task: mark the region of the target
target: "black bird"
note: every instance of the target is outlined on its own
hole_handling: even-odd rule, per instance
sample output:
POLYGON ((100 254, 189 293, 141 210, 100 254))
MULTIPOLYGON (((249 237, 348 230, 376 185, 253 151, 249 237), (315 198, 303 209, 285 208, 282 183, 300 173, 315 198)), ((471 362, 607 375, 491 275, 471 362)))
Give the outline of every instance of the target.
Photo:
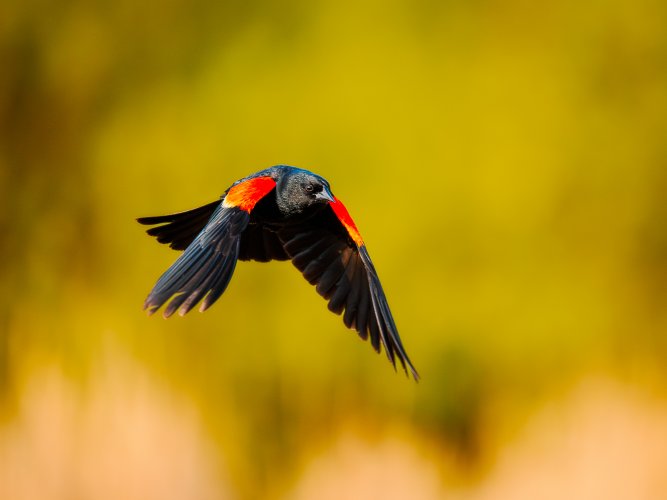
POLYGON ((404 349, 377 274, 360 234, 344 205, 332 195, 328 182, 323 178, 306 170, 279 164, 236 181, 219 200, 195 209, 170 215, 138 218, 140 224, 155 225, 146 232, 175 250, 186 250, 159 279, 145 301, 144 308, 151 314, 168 302, 162 315, 169 318, 176 310, 183 316, 203 299, 200 311, 206 310, 222 295, 231 279, 237 260, 254 260, 262 262, 273 260, 291 260, 294 265, 328 302, 328 307, 333 313, 342 314, 345 325, 356 330, 363 339, 369 338, 374 349, 380 353, 381 344, 393 366, 397 357, 406 373, 410 372, 417 381, 419 377, 404 349))

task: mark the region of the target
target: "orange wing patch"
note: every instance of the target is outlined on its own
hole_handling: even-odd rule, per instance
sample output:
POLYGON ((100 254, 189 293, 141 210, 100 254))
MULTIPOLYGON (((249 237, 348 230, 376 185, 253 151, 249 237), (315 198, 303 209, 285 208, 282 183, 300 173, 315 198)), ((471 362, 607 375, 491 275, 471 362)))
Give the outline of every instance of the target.
POLYGON ((270 177, 256 177, 237 184, 230 188, 225 197, 222 205, 226 208, 236 207, 250 213, 257 203, 276 186, 276 182, 270 177))
POLYGON ((354 242, 359 246, 364 245, 363 240, 356 226, 343 203, 334 196, 335 202, 329 204, 337 217, 343 225, 354 242))

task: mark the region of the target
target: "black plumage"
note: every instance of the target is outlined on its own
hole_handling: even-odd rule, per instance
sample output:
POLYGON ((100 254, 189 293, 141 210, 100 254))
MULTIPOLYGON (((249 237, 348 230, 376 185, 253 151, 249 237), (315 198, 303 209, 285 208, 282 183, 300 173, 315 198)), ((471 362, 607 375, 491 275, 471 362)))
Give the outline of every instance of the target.
POLYGON ((405 352, 376 271, 361 237, 345 208, 331 193, 328 182, 321 177, 302 169, 280 165, 259 172, 234 183, 219 200, 192 210, 171 215, 139 218, 140 224, 155 225, 146 232, 172 248, 185 251, 160 278, 147 298, 144 307, 150 314, 166 304, 163 315, 167 317, 178 311, 182 316, 203 300, 200 310, 205 310, 221 296, 230 282, 237 260, 289 260, 328 302, 328 309, 337 314, 343 314, 344 325, 357 331, 362 339, 368 339, 378 353, 382 346, 393 366, 397 357, 404 369, 418 379, 418 375, 405 352))

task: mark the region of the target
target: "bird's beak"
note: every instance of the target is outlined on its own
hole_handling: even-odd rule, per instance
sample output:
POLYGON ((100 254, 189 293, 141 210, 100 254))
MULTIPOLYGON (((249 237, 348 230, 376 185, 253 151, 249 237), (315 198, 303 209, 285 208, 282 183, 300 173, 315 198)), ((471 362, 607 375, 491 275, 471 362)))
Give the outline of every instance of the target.
POLYGON ((328 187, 324 186, 321 192, 317 193, 315 196, 316 199, 320 199, 333 203, 335 202, 335 199, 328 187))

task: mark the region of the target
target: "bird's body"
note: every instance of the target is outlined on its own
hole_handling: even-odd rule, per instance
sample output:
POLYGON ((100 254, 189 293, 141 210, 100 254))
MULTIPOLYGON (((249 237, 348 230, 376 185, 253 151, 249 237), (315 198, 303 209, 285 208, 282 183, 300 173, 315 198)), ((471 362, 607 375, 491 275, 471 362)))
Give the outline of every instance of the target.
POLYGON ((254 260, 262 262, 273 260, 290 260, 329 303, 329 310, 342 315, 345 325, 356 330, 363 339, 369 339, 377 352, 383 346, 393 365, 397 356, 405 371, 409 369, 416 380, 418 375, 404 350, 378 277, 359 232, 343 204, 332 195, 327 180, 308 171, 285 165, 278 165, 253 174, 234 183, 219 200, 189 211, 171 215, 139 218, 140 224, 157 225, 146 231, 160 241, 184 252, 160 278, 146 300, 144 308, 153 313, 167 302, 163 316, 168 317, 176 311, 183 315, 203 299, 200 311, 205 310, 221 296, 231 279, 237 260, 254 260))

